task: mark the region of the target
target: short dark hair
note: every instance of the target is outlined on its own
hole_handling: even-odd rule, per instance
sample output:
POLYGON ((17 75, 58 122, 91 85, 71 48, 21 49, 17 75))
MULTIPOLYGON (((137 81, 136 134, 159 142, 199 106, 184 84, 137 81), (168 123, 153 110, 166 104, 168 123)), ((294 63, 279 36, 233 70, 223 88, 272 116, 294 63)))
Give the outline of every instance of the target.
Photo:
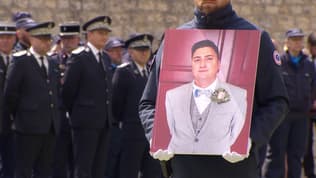
POLYGON ((218 47, 217 47, 213 41, 209 40, 201 40, 203 41, 199 41, 195 43, 194 43, 191 49, 191 56, 192 58, 194 53, 197 49, 201 48, 206 47, 211 47, 216 53, 219 60, 220 60, 219 55, 218 47))
POLYGON ((316 46, 316 32, 313 32, 309 34, 307 41, 310 46, 316 46))

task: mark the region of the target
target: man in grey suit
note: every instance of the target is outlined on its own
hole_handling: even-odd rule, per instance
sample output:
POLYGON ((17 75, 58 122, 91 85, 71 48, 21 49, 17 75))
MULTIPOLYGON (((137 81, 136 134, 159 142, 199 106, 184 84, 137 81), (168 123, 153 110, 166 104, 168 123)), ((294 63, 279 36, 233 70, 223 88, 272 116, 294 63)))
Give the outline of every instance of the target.
POLYGON ((196 43, 192 46, 192 71, 194 79, 193 82, 188 83, 167 91, 166 96, 166 111, 167 119, 171 135, 171 139, 168 148, 169 151, 179 154, 204 154, 221 155, 226 152, 230 152, 230 146, 234 143, 243 127, 245 121, 247 104, 246 98, 247 94, 246 90, 221 81, 217 78, 217 74, 220 68, 220 61, 217 47, 211 40, 203 40, 196 43))

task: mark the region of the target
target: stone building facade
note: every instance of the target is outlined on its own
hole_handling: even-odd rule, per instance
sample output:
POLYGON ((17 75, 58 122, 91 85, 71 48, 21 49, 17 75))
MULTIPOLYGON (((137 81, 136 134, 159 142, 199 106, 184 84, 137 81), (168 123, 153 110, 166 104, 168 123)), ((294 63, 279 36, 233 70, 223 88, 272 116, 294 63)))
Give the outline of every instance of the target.
MULTIPOLYGON (((108 15, 112 17, 113 35, 126 39, 129 34, 135 32, 148 32, 154 34, 157 40, 166 28, 173 28, 192 18, 193 14, 193 0, 0 0, 0 20, 10 20, 13 12, 20 11, 28 11, 32 13, 34 19, 38 21, 54 20, 57 24, 66 21, 76 21, 83 22, 97 15, 108 15)), ((303 29, 306 33, 316 30, 316 23, 314 19, 316 18, 316 0, 232 0, 234 8, 240 16, 242 16, 269 32, 272 37, 282 43, 284 39, 284 33, 288 28, 299 27, 303 29)), ((57 34, 58 28, 55 28, 57 34)))

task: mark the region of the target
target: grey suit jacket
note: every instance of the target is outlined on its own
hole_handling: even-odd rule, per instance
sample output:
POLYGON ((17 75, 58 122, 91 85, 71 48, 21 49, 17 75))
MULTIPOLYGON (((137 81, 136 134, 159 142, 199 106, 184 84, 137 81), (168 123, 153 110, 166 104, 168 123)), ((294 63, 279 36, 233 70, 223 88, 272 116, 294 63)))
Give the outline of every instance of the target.
POLYGON ((193 88, 192 83, 185 84, 179 87, 167 91, 166 96, 166 110, 167 120, 171 135, 171 139, 168 148, 170 150, 177 154, 203 154, 220 155, 226 151, 230 151, 230 147, 235 141, 243 127, 246 118, 247 100, 247 92, 246 90, 230 84, 219 81, 216 88, 223 88, 230 94, 230 101, 219 104, 212 102, 208 117, 198 136, 195 135, 190 114, 190 106, 193 88))

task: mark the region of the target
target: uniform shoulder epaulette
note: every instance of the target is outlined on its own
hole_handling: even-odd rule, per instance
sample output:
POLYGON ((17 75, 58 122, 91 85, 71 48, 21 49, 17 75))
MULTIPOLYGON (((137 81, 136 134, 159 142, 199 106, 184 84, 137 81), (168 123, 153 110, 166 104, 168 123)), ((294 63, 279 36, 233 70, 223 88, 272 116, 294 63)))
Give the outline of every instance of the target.
POLYGON ((21 51, 20 51, 13 53, 13 56, 16 57, 22 56, 27 54, 29 52, 27 50, 23 50, 21 51))
POLYGON ((54 56, 55 56, 59 54, 57 52, 53 52, 49 51, 51 52, 47 52, 47 55, 51 57, 54 56))
POLYGON ((119 68, 123 68, 129 65, 129 64, 130 63, 127 62, 123 63, 116 67, 119 68))
POLYGON ((79 47, 73 50, 72 53, 73 54, 78 54, 85 50, 85 47, 83 46, 79 46, 79 47))

